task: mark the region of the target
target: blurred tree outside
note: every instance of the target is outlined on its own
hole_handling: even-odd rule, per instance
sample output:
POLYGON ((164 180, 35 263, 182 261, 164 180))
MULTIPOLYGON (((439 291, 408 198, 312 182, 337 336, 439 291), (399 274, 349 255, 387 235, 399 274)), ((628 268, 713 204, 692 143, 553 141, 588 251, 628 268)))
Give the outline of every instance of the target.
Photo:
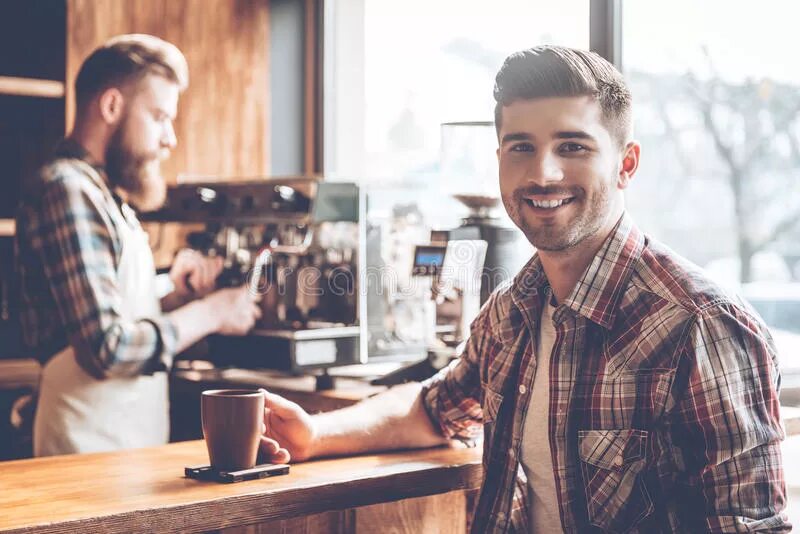
POLYGON ((753 281, 753 260, 758 253, 773 249, 785 256, 800 255, 800 91, 800 87, 765 79, 746 79, 737 83, 726 81, 714 71, 712 58, 706 54, 708 69, 703 75, 691 71, 681 75, 654 74, 640 71, 625 72, 634 94, 635 137, 643 143, 642 167, 637 182, 629 191, 631 210, 644 227, 697 263, 704 265, 713 260, 729 256, 738 257, 738 283, 753 281))

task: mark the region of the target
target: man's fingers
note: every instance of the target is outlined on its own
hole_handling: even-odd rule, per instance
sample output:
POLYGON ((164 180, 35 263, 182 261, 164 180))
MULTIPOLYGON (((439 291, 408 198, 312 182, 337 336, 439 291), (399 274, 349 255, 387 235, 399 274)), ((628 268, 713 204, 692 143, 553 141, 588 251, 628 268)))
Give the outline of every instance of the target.
POLYGON ((274 412, 278 416, 282 418, 288 416, 294 418, 301 409, 297 404, 278 395, 264 391, 266 408, 274 412))
POLYGON ((196 292, 202 289, 202 281, 196 269, 194 270, 190 270, 190 273, 188 277, 188 283, 190 287, 186 288, 193 292, 196 292))
POLYGON ((222 272, 223 266, 223 260, 221 256, 213 256, 215 257, 209 258, 211 267, 212 274, 214 279, 216 279, 218 275, 222 272))
POLYGON ((291 456, 287 449, 281 448, 272 456, 273 463, 289 463, 291 456))
POLYGON ((260 445, 262 451, 268 458, 271 463, 289 463, 291 456, 287 449, 280 447, 278 443, 273 439, 262 436, 260 445))
POLYGON ((271 456, 277 453, 281 449, 277 441, 271 438, 265 436, 261 436, 261 448, 263 452, 271 456))
POLYGON ((200 285, 199 288, 203 292, 208 290, 211 285, 211 271, 208 259, 202 256, 198 255, 196 259, 195 269, 197 270, 200 285))
POLYGON ((222 270, 223 266, 223 260, 220 256, 208 257, 197 251, 190 249, 183 249, 176 256, 174 264, 180 272, 185 273, 188 283, 194 291, 203 293, 213 289, 217 277, 222 270))

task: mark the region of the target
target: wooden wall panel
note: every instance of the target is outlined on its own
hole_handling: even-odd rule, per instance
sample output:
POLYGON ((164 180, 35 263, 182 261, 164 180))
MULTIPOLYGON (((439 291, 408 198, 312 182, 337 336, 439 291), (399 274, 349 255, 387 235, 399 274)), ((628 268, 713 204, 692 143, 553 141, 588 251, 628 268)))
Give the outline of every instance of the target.
POLYGON ((175 127, 179 144, 162 167, 168 182, 175 183, 178 175, 211 175, 229 179, 269 174, 269 0, 67 0, 67 53, 66 68, 67 124, 71 126, 74 113, 74 81, 81 63, 94 48, 110 37, 123 33, 150 33, 176 44, 187 57, 190 73, 190 85, 182 95, 175 127))

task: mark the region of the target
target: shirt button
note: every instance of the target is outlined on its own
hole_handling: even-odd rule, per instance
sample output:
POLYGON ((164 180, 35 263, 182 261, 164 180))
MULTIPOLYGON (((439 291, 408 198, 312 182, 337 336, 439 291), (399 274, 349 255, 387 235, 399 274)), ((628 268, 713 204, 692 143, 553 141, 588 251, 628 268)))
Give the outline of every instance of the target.
POLYGON ((505 513, 500 512, 500 513, 497 514, 497 519, 501 521, 505 520, 505 513))
POLYGON ((621 454, 617 456, 616 456, 614 460, 614 465, 618 467, 622 466, 624 460, 622 455, 621 454))
POLYGON ((520 385, 519 388, 519 393, 523 395, 526 393, 527 389, 525 385, 520 385))
POLYGON ((516 453, 514 449, 515 448, 510 448, 508 451, 509 456, 513 459, 516 453))

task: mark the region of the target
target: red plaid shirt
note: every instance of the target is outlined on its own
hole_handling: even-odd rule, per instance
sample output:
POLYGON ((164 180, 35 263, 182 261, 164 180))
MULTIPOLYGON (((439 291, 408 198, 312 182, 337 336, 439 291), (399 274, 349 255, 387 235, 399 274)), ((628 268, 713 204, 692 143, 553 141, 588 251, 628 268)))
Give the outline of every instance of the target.
MULTIPOLYGON (((566 532, 715 532, 788 531, 791 527, 784 512, 785 488, 779 443, 784 436, 779 413, 779 375, 774 341, 763 322, 747 304, 717 287, 699 269, 639 232, 628 217, 624 215, 568 298, 557 307, 553 317, 557 334, 548 371, 550 379, 549 426, 551 454, 562 526, 566 532)), ((475 439, 483 425, 485 478, 473 523, 473 532, 527 532, 527 485, 518 457, 536 366, 535 352, 541 308, 551 289, 536 255, 507 288, 494 293, 472 325, 471 336, 461 357, 424 384, 423 396, 428 413, 444 435, 460 439, 475 439)))

